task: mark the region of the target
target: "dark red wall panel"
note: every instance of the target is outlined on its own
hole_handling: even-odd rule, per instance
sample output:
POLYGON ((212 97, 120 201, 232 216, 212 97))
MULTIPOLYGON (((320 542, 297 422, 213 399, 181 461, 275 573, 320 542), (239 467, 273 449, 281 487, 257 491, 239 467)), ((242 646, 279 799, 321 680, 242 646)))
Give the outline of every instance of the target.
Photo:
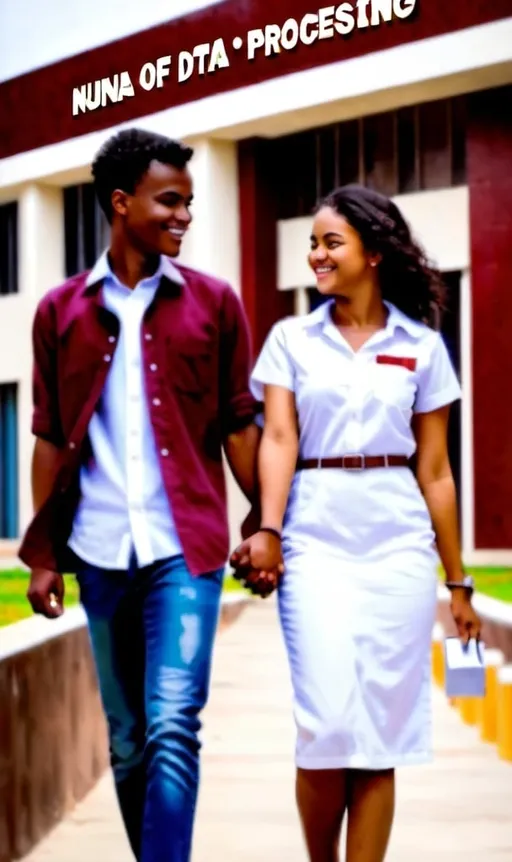
POLYGON ((475 515, 475 546, 482 549, 499 549, 512 548, 512 86, 470 96, 469 103, 468 147, 468 179, 470 190, 470 211, 473 349, 473 416, 475 515))
POLYGON ((242 298, 250 325, 255 357, 259 352, 264 340, 273 324, 284 317, 294 313, 294 291, 277 291, 277 203, 275 191, 276 186, 274 174, 276 169, 271 141, 258 139, 247 139, 238 144, 241 270, 242 298))
POLYGON ((283 24, 289 16, 299 20, 305 13, 316 12, 320 5, 308 0, 280 0, 271 4, 266 0, 227 0, 219 4, 97 48, 0 84, 0 158, 98 130, 173 106, 297 71, 504 18, 511 13, 511 0, 465 0, 461 2, 442 0, 418 0, 413 18, 355 31, 347 38, 337 36, 268 57, 261 53, 251 62, 247 60, 245 49, 235 51, 232 46, 233 37, 244 37, 248 30, 274 23, 283 24), (135 96, 92 112, 72 116, 72 88, 128 70, 134 85, 143 64, 169 54, 174 58, 171 75, 163 87, 146 92, 135 85, 135 96), (193 75, 187 82, 176 82, 175 63, 179 52, 220 37, 224 39, 231 65, 206 76, 193 75))

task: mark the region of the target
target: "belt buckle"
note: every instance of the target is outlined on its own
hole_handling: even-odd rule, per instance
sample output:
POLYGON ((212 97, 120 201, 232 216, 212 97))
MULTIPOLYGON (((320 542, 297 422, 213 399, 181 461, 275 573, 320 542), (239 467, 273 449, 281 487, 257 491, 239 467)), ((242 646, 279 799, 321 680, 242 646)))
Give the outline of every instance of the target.
POLYGON ((365 469, 365 455, 361 453, 352 453, 354 454, 346 455, 342 456, 342 468, 351 471, 361 471, 365 469), (347 466, 344 460, 349 458, 352 459, 356 458, 360 459, 360 466, 347 466))

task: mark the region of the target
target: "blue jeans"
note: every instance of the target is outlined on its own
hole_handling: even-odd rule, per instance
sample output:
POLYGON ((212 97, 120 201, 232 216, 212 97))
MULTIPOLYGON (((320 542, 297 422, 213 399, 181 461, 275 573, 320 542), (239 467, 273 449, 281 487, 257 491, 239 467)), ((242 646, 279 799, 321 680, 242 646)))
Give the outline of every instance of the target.
POLYGON ((76 571, 82 602, 87 616, 102 700, 108 723, 112 766, 120 808, 131 847, 138 862, 189 862, 199 778, 199 715, 208 697, 212 650, 219 612, 223 569, 194 579, 190 574, 181 555, 138 569, 135 563, 129 571, 106 571, 76 559, 76 571))

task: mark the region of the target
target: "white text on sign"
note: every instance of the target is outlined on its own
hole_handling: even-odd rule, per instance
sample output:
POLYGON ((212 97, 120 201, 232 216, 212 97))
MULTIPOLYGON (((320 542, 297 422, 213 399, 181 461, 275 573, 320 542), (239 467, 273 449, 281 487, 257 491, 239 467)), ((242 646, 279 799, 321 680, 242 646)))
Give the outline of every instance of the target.
MULTIPOLYGON (((320 8, 297 19, 289 17, 283 24, 271 23, 262 28, 251 29, 242 37, 237 35, 229 48, 238 54, 245 45, 246 58, 249 62, 257 60, 258 56, 267 57, 313 44, 318 41, 337 38, 341 40, 351 35, 354 30, 365 30, 409 18, 415 10, 419 0, 355 0, 320 8)), ((201 77, 210 76, 230 66, 230 58, 223 38, 217 38, 212 42, 197 45, 190 50, 182 50, 177 53, 175 61, 170 54, 145 63, 140 70, 135 85, 129 72, 125 71, 78 86, 73 89, 72 104, 73 115, 94 111, 136 95, 136 86, 146 92, 162 88, 170 83, 174 77, 177 84, 182 84, 196 75, 201 77)))

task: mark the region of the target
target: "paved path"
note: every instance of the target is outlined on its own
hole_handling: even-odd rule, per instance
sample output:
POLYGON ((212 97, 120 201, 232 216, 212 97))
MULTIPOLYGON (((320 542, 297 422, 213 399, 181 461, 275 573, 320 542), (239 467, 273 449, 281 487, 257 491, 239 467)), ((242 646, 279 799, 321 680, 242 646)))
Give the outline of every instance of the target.
MULTIPOLYGON (((290 692, 286 665, 275 617, 275 605, 271 602, 251 605, 236 624, 219 637, 216 650, 211 700, 205 717, 203 775, 193 862, 306 862, 293 800, 293 730, 289 708, 290 692)), ((499 761, 494 748, 478 743, 476 730, 463 726, 457 714, 447 706, 442 694, 435 692, 435 728, 436 762, 431 767, 405 767, 399 775, 397 816, 387 862, 512 862, 512 766, 499 761)), ((106 776, 75 813, 28 857, 31 862, 129 862, 130 857, 116 809, 110 776, 106 776)))

